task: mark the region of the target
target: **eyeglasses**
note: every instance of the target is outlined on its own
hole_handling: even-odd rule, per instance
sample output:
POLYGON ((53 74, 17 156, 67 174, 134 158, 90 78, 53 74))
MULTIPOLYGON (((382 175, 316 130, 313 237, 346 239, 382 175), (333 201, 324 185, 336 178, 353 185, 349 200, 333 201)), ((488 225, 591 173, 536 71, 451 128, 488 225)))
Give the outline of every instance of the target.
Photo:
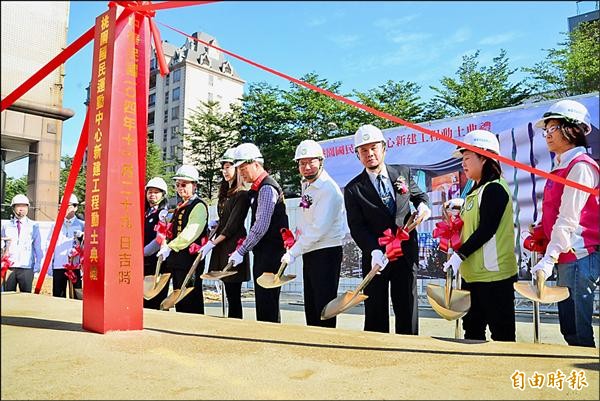
POLYGON ((313 159, 303 159, 298 161, 298 164, 300 168, 304 168, 309 165, 312 166, 314 166, 319 163, 320 159, 316 158, 311 158, 313 159))
POLYGON ((175 185, 177 188, 181 187, 185 187, 189 184, 191 184, 190 182, 184 183, 179 182, 178 184, 176 181, 175 185))
POLYGON ((556 125, 549 128, 544 128, 543 130, 543 134, 542 134, 544 138, 550 135, 550 136, 554 135, 552 134, 563 127, 560 125, 556 125))

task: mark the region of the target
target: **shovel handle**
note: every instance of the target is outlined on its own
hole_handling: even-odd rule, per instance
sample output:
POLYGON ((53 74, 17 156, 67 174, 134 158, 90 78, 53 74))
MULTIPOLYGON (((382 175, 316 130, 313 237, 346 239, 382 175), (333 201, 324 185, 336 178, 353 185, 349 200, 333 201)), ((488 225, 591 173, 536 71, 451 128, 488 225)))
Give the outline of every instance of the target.
POLYGON ((275 276, 276 281, 277 280, 280 279, 287 266, 287 264, 286 262, 282 262, 275 276))
POLYGON ((160 268, 164 259, 162 254, 157 259, 155 274, 155 278, 154 279, 155 285, 158 284, 159 280, 160 268))
POLYGON ((189 282, 201 260, 203 260, 202 254, 203 253, 199 252, 194 261, 184 280, 181 288, 180 289, 180 294, 176 301, 175 300, 175 304, 183 299, 185 292, 188 286, 188 282, 189 282))
POLYGON ((226 266, 222 269, 222 272, 225 272, 229 270, 233 267, 233 262, 228 262, 226 266))

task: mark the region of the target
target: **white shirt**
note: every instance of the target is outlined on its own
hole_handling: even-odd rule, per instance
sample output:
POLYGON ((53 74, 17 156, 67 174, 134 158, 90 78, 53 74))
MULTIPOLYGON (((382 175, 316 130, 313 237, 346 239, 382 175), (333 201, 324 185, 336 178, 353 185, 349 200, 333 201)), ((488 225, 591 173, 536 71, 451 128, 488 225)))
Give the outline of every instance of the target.
MULTIPOLYGON (((545 254, 553 258, 557 259, 560 254, 568 251, 572 248, 578 246, 576 242, 584 241, 577 234, 579 227, 580 217, 580 213, 587 201, 590 194, 570 186, 565 185, 562 194, 558 217, 552 229, 550 240, 545 254)), ((570 180, 592 188, 597 188, 599 181, 599 175, 597 171, 587 163, 583 162, 577 162, 571 169, 566 178, 570 180)), ((553 170, 566 168, 573 159, 586 152, 584 147, 576 147, 556 156, 557 165, 553 170)))
POLYGON ((20 235, 15 218, 13 218, 9 221, 3 224, 1 230, 1 237, 4 238, 8 237, 10 241, 8 248, 9 259, 12 263, 12 268, 33 268, 35 272, 39 271, 43 257, 39 227, 37 223, 25 217, 21 219, 20 235))
MULTIPOLYGON (((73 219, 65 219, 60 231, 56 244, 51 264, 53 269, 63 269, 68 262, 68 254, 75 244, 74 239, 74 235, 75 231, 84 231, 84 222, 76 217, 71 218, 73 219)), ((54 228, 54 224, 49 233, 48 242, 54 228)))
POLYGON ((323 170, 317 179, 311 183, 305 180, 302 184, 303 198, 310 199, 310 206, 306 208, 301 207, 297 227, 299 231, 295 244, 289 251, 292 256, 296 257, 315 250, 337 246, 341 246, 344 238, 349 231, 347 224, 342 192, 333 179, 323 170))
POLYGON ((394 190, 393 183, 392 183, 387 170, 387 167, 384 166, 379 174, 371 171, 367 169, 365 169, 368 175, 370 180, 379 195, 379 186, 377 180, 377 176, 380 174, 384 183, 392 197, 395 200, 396 195, 394 190))

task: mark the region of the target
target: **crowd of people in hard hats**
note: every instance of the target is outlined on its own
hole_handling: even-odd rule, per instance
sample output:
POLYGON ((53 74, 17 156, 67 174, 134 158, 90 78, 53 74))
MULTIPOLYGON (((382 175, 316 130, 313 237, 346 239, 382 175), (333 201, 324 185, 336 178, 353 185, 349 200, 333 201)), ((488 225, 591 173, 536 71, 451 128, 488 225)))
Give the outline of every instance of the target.
MULTIPOLYGON (((211 254, 208 271, 221 271, 228 264, 234 273, 223 278, 230 318, 243 318, 241 284, 253 278, 257 321, 281 322, 279 299, 281 287, 263 288, 256 280, 265 273, 276 273, 282 264, 290 264, 301 258, 303 267, 304 299, 306 323, 313 326, 336 327, 336 318, 321 319, 323 308, 337 297, 342 259, 342 241, 348 231, 362 252, 362 272, 364 277, 377 266, 377 273, 366 287, 364 330, 389 333, 389 305, 391 301, 395 317, 395 333, 417 335, 419 327, 417 293, 418 244, 416 231, 410 231, 402 242, 400 256, 391 257, 380 240, 386 229, 394 232, 414 219, 421 222, 432 216, 428 195, 414 181, 410 167, 385 163, 386 144, 382 131, 373 125, 363 125, 354 134, 355 153, 364 169, 341 190, 324 169, 324 155, 321 146, 313 140, 301 141, 295 151, 302 191, 295 237, 290 242, 281 235, 289 226, 282 188, 264 168, 265 161, 259 148, 251 143, 243 143, 225 152, 220 161, 223 180, 219 189, 217 207, 218 219, 209 221, 208 205, 197 194, 198 170, 192 165, 181 165, 173 179, 180 201, 174 210, 167 210, 167 183, 160 177, 151 178, 145 188, 144 275, 154 275, 158 261, 161 273, 170 273, 172 288, 193 287, 192 291, 174 306, 177 312, 204 313, 201 273, 205 270, 204 259, 211 254), (193 250, 200 256, 196 273, 190 276, 190 269, 197 257, 193 250), (244 222, 249 213, 252 218, 247 232, 244 222)), ((474 151, 472 147, 500 155, 498 136, 486 130, 473 130, 462 139, 470 148, 458 147, 451 156, 462 159, 464 174, 475 183, 465 198, 449 199, 443 207, 458 210, 463 223, 460 235, 461 243, 442 268, 462 275, 462 288, 471 293, 471 306, 463 319, 464 338, 485 341, 488 328, 494 341, 516 341, 514 283, 517 279, 517 264, 514 251, 513 198, 498 161, 474 151)), ((592 324, 594 293, 600 275, 600 204, 597 196, 547 179, 540 225, 548 241, 544 256, 531 269, 532 274, 542 270, 546 279, 556 272, 558 284, 569 288, 571 296, 558 304, 561 333, 569 345, 595 346, 592 324)), ((536 124, 554 156, 553 174, 592 188, 599 188, 599 166, 587 153, 586 137, 592 129, 588 110, 574 100, 562 100, 552 105, 536 124)), ((27 218, 28 198, 18 194, 12 201, 14 218, 2 228, 2 238, 10 239, 9 256, 13 273, 5 284, 5 290, 31 291, 32 272, 41 261, 40 234, 36 224, 27 218)), ((83 228, 83 222, 74 217, 78 199, 72 197, 52 264, 55 274, 63 268, 69 245, 83 228)), ((144 301, 144 307, 159 309, 169 290, 168 284, 156 297, 144 301)), ((54 286, 53 295, 64 296, 64 279, 54 286)))

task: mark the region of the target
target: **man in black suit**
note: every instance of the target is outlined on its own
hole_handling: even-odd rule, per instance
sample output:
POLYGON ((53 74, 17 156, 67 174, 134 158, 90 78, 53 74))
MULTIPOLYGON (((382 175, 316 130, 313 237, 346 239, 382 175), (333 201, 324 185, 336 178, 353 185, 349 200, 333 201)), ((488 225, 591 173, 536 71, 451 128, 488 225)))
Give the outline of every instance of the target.
POLYGON ((350 231, 353 238, 362 252, 362 268, 363 278, 376 263, 382 267, 380 274, 376 275, 363 292, 369 297, 365 300, 365 331, 389 332, 389 299, 388 292, 390 292, 395 318, 395 333, 400 334, 418 334, 418 304, 417 295, 418 243, 416 230, 410 233, 410 238, 402 242, 403 256, 389 263, 384 253, 384 247, 379 245, 378 240, 386 229, 391 229, 394 234, 397 228, 403 226, 411 215, 410 201, 425 221, 431 215, 428 196, 421 190, 413 179, 409 168, 401 165, 388 165, 384 163, 386 144, 381 130, 372 125, 363 125, 356 132, 354 138, 355 151, 364 168, 362 172, 351 180, 344 189, 344 199, 350 231))

